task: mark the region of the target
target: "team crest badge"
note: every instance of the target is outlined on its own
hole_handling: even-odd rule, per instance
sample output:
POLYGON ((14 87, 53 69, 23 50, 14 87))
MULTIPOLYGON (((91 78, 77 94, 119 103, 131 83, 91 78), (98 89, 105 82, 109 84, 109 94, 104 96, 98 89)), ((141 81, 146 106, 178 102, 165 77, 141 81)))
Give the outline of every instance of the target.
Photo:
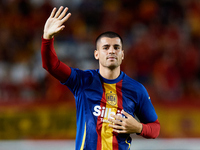
POLYGON ((108 92, 106 95, 107 102, 111 105, 116 105, 117 103, 117 95, 113 93, 112 92, 111 90, 109 94, 108 92))

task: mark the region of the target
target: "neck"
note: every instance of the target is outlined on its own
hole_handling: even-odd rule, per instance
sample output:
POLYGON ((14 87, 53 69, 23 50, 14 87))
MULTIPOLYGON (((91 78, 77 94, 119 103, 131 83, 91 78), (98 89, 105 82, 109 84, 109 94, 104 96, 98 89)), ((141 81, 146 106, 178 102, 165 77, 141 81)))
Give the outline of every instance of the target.
POLYGON ((102 70, 101 66, 99 70, 101 76, 107 79, 116 79, 120 74, 120 66, 114 69, 104 68, 102 70))

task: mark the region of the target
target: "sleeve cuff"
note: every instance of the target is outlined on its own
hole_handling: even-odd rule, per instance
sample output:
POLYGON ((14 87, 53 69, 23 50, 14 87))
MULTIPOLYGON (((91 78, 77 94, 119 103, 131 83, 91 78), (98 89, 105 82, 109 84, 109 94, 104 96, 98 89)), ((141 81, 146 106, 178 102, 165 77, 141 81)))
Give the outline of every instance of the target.
POLYGON ((50 39, 46 39, 42 37, 44 36, 41 37, 43 42, 47 42, 54 41, 54 37, 50 39))

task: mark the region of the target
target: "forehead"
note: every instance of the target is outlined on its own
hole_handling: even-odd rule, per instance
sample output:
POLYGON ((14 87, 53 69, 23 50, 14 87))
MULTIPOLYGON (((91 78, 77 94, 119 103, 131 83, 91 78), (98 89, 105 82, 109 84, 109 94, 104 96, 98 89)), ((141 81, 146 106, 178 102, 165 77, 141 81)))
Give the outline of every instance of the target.
POLYGON ((122 44, 120 38, 117 37, 113 38, 105 37, 103 37, 100 39, 99 40, 97 43, 98 46, 111 45, 118 45, 122 46, 122 44))

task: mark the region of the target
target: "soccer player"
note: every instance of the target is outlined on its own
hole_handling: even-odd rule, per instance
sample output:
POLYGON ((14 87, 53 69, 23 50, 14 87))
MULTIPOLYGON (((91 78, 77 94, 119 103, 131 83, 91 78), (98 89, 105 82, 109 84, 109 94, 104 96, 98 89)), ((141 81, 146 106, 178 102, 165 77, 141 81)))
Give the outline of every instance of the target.
POLYGON ((72 14, 67 12, 69 8, 61 6, 57 11, 55 7, 51 13, 45 24, 42 42, 41 50, 43 66, 47 71, 70 89, 74 95, 76 104, 77 131, 76 138, 76 150, 84 150, 82 149, 91 150, 126 150, 130 149, 131 139, 130 134, 136 133, 146 138, 155 138, 159 135, 160 129, 160 125, 156 113, 149 96, 144 86, 128 76, 120 70, 120 65, 124 57, 124 52, 122 48, 123 41, 117 33, 113 32, 106 32, 101 34, 96 40, 96 49, 94 52, 95 59, 99 60, 99 69, 95 70, 82 70, 71 68, 59 60, 54 49, 53 42, 54 44, 54 36, 65 28, 64 24, 72 14), (136 115, 140 121, 135 120, 136 115))

